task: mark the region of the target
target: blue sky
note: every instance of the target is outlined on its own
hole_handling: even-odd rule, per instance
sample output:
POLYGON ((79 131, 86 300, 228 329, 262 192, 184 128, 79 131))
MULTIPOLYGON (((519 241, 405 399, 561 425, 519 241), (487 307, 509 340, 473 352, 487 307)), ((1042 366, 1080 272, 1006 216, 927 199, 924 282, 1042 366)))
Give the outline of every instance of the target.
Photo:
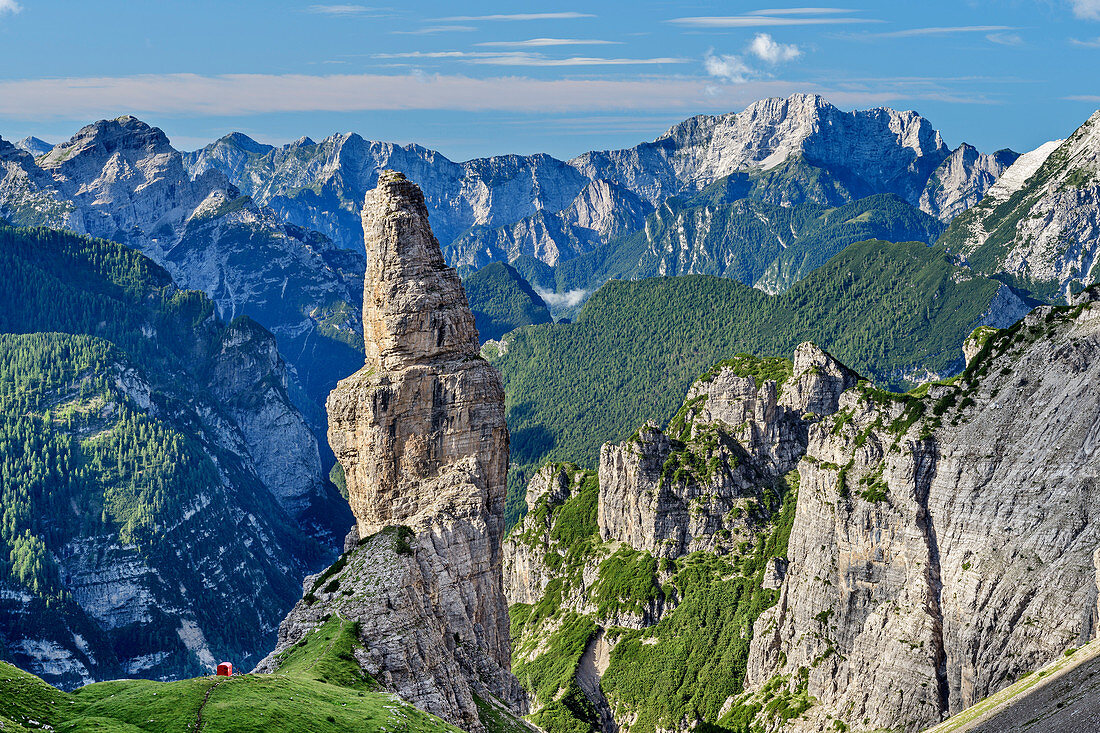
POLYGON ((330 3, 223 0, 157 1, 0 0, 0 135, 11 141, 32 134, 57 143, 91 120, 131 113, 166 130, 177 147, 190 150, 235 129, 276 145, 307 135, 317 140, 335 132, 354 131, 370 139, 421 143, 457 160, 489 154, 545 152, 567 158, 587 150, 629 146, 657 136, 672 124, 693 114, 738 111, 756 98, 817 91, 843 109, 883 106, 917 110, 930 119, 951 146, 966 141, 988 151, 1008 146, 1021 151, 1069 133, 1100 105, 1100 0, 937 0, 918 3, 856 2, 810 7, 772 2, 658 2, 643 0, 531 3, 330 3))

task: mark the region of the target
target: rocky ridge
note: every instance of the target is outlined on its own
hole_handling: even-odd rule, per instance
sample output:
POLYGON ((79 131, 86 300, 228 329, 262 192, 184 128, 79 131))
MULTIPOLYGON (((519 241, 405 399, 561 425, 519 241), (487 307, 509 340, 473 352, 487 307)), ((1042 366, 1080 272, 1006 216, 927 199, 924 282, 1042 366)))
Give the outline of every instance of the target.
POLYGON ((501 585, 501 544, 508 449, 503 390, 498 373, 478 356, 479 340, 459 278, 445 262, 430 228, 424 199, 418 188, 399 173, 384 172, 364 203, 362 218, 368 257, 364 305, 366 366, 338 384, 328 400, 330 442, 343 470, 357 526, 344 558, 318 578, 307 579, 307 594, 280 627, 279 646, 258 670, 271 671, 277 657, 333 612, 358 624, 359 638, 370 654, 362 667, 409 701, 468 730, 483 731, 475 699, 498 700, 518 712, 526 706, 524 694, 511 674, 508 617, 501 585))
POLYGON ((1000 272, 1011 276, 1015 282, 1047 299, 1066 302, 1073 293, 1098 281, 1095 243, 1100 233, 1100 112, 1096 112, 1066 140, 1049 143, 1024 156, 1008 171, 1002 184, 993 186, 981 202, 956 220, 941 240, 951 251, 966 259, 975 270, 985 273, 1000 272))
POLYGON ((553 265, 641 227, 643 217, 673 195, 690 194, 728 176, 776 172, 771 201, 788 204, 807 200, 830 206, 875 193, 892 193, 945 221, 975 199, 1016 156, 1007 151, 982 156, 965 144, 952 152, 928 122, 917 113, 880 109, 844 113, 815 94, 760 100, 739 113, 689 118, 655 140, 625 150, 589 152, 565 162, 543 155, 507 155, 456 163, 429 149, 368 141, 355 134, 335 135, 319 143, 306 140, 278 148, 262 145, 237 132, 185 157, 192 176, 219 170, 242 190, 292 223, 322 231, 344 248, 362 247, 354 223, 363 194, 375 185, 378 172, 388 167, 404 170, 422 185, 434 229, 452 266, 475 269, 493 260, 526 256, 553 265), (828 182, 823 186, 798 180, 805 169, 828 182))

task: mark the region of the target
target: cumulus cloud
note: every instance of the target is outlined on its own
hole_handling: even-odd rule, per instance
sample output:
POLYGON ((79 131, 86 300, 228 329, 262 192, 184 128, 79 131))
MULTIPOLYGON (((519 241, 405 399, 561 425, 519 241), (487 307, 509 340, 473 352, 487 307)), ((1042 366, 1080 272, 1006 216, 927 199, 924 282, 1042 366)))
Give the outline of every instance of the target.
POLYGON ((767 63, 774 64, 793 60, 801 55, 801 51, 797 45, 777 43, 772 36, 766 33, 759 33, 755 37, 748 48, 751 53, 767 63))
POLYGON ((1100 0, 1070 0, 1073 8, 1074 14, 1078 17, 1087 19, 1100 20, 1100 0))
POLYGON ((22 6, 14 0, 0 0, 0 16, 9 13, 17 13, 22 10, 22 6))
POLYGON ((704 68, 709 75, 733 83, 741 84, 746 82, 753 71, 738 55, 730 54, 715 55, 712 51, 708 51, 704 58, 704 68))

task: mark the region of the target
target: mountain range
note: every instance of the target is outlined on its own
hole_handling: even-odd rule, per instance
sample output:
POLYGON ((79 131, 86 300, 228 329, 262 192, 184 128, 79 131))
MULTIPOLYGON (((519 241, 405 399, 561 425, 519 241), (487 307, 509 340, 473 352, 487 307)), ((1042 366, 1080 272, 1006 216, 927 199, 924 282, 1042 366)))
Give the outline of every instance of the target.
MULTIPOLYGON (((1023 155, 949 146, 920 114, 883 109, 845 112, 810 94, 761 101, 736 114, 689 118, 650 143, 561 161, 542 154, 454 162, 427 148, 371 142, 352 134, 273 147, 234 133, 190 154, 173 149, 164 133, 130 116, 93 123, 62 144, 0 142, 0 231, 6 300, 0 316, 0 462, 5 478, 0 560, 0 654, 65 690, 118 676, 174 680, 199 674, 222 657, 260 666, 337 718, 345 702, 364 715, 382 715, 376 689, 399 692, 420 729, 525 730, 521 714, 548 731, 917 730, 958 712, 1089 639, 1095 615, 1094 523, 1091 519, 1097 228, 1100 215, 1100 112, 1071 134, 1023 155)), ((156 692, 124 684, 56 694, 74 713, 47 711, 54 726, 97 717, 146 730, 136 711, 156 692)), ((4 667, 1 682, 40 684, 4 667)), ((198 687, 181 683, 170 694, 190 701, 198 687)), ((0 722, 30 719, 0 705, 0 722)))

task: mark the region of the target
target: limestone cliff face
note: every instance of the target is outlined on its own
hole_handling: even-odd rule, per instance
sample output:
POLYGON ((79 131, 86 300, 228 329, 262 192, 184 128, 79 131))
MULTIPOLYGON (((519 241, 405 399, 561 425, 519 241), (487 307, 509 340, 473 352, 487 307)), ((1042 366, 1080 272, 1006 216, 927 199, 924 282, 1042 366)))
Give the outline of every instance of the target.
POLYGON ((429 225, 423 197, 416 186, 399 173, 385 172, 364 203, 363 222, 368 260, 364 304, 366 366, 340 383, 328 398, 329 441, 345 472, 349 499, 363 543, 351 549, 336 577, 343 590, 302 601, 280 629, 280 650, 300 639, 326 611, 360 621, 360 635, 373 660, 363 667, 414 704, 470 730, 482 730, 473 696, 494 697, 514 708, 523 708, 523 694, 510 672, 509 626, 501 575, 501 543, 509 440, 504 418, 504 395, 498 373, 478 356, 478 335, 460 281, 445 263, 429 225), (394 533, 394 527, 407 527, 408 552, 396 559, 364 560, 379 553, 379 532, 394 533))
POLYGON ((1096 635, 1097 549, 1100 545, 1100 513, 1097 509, 1100 372, 1100 306, 1085 298, 1074 310, 1039 308, 1013 329, 984 335, 963 376, 953 385, 933 385, 922 398, 852 390, 843 395, 837 417, 811 426, 806 457, 800 464, 801 488, 779 603, 760 617, 755 626, 747 684, 755 690, 778 674, 806 677, 808 692, 819 702, 792 730, 830 730, 834 718, 842 719, 855 731, 886 729, 916 731, 962 709, 1096 635))
POLYGON ((697 550, 720 550, 744 539, 743 522, 735 508, 757 494, 759 487, 794 469, 807 447, 807 427, 817 416, 835 413, 841 393, 856 383, 858 376, 809 341, 797 347, 790 376, 780 382, 741 375, 737 360, 692 384, 682 409, 665 432, 651 423, 640 429, 635 437, 623 443, 603 445, 600 458, 599 524, 603 541, 619 541, 662 557, 674 557, 697 550))
MULTIPOLYGON (((605 731, 651 730, 653 710, 624 689, 642 684, 634 663, 618 652, 620 645, 681 645, 667 654, 668 674, 686 689, 714 683, 695 678, 694 664, 710 664, 706 651, 684 666, 680 654, 693 643, 684 640, 743 600, 748 617, 733 644, 743 644, 760 607, 774 603, 775 590, 757 593, 740 585, 726 596, 715 587, 751 576, 768 590, 780 587, 786 564, 779 548, 785 546, 779 518, 797 492, 797 477, 791 474, 807 448, 809 428, 837 410, 843 392, 855 385, 859 377, 812 343, 803 343, 792 360, 741 356, 724 362, 692 385, 680 410, 664 429, 649 422, 623 443, 603 445, 598 473, 569 464, 544 465, 528 482, 526 517, 505 539, 504 588, 514 616, 514 666, 520 679, 535 686, 532 720, 539 723, 559 714, 583 718, 582 708, 591 710, 584 722, 605 731), (576 686, 555 690, 538 689, 539 673, 551 659, 556 666, 571 663, 567 655, 574 654, 576 686), (576 628, 592 628, 586 647, 561 651, 554 640, 576 628), (684 582, 702 561, 724 569, 707 583, 684 582), (562 698, 572 712, 560 711, 562 698)), ((719 722, 718 705, 707 713, 692 708, 660 720, 660 730, 692 730, 701 722, 719 722)), ((737 655, 715 640, 714 659, 734 659, 737 655)), ((740 690, 732 675, 723 679, 723 695, 740 690)))

